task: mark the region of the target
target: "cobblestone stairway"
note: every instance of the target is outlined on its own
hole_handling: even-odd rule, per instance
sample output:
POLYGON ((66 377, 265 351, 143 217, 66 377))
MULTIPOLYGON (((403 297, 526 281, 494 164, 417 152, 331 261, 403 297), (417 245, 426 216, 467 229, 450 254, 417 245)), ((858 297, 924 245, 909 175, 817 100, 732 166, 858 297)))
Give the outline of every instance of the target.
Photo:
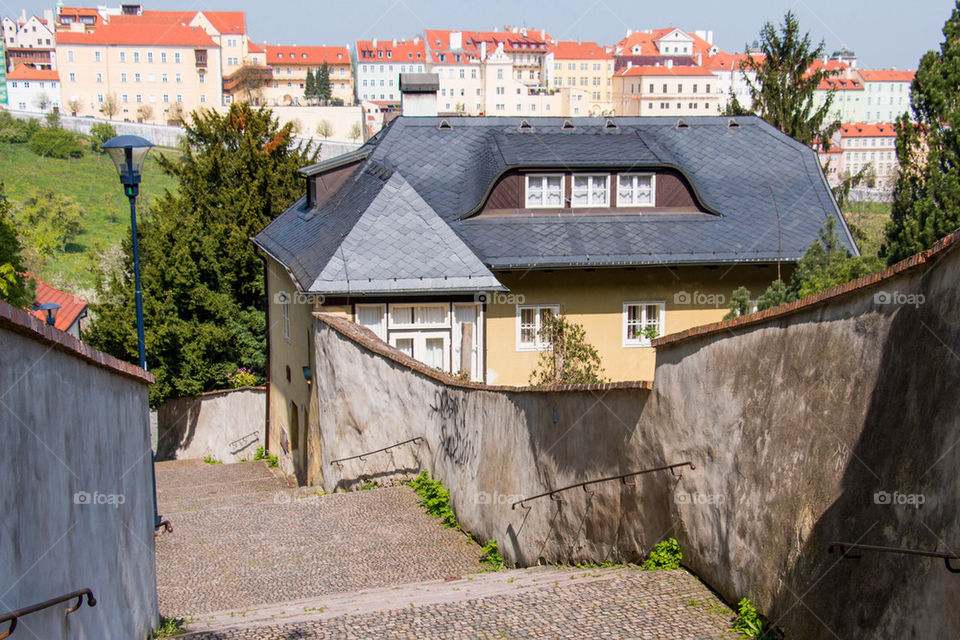
POLYGON ((587 638, 609 637, 691 639, 736 638, 728 630, 733 613, 693 576, 685 571, 643 572, 629 566, 593 570, 542 567, 479 574, 479 548, 459 532, 444 528, 421 510, 408 486, 320 496, 313 489, 292 487, 283 476, 261 462, 214 466, 190 460, 157 464, 158 499, 161 512, 174 523, 175 531, 157 538, 158 591, 162 616, 188 618, 188 632, 182 637, 203 640, 315 638, 587 638))

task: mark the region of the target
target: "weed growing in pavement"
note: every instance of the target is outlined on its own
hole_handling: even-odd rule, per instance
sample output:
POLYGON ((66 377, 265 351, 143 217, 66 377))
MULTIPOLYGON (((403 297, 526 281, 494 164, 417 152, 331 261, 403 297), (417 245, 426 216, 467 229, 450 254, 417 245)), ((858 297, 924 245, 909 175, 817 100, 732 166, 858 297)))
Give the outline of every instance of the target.
POLYGON ((210 454, 208 454, 203 457, 203 461, 208 464, 213 465, 218 465, 223 463, 214 457, 210 454))
POLYGON ((159 626, 153 632, 152 636, 154 639, 161 638, 167 638, 183 632, 186 628, 187 621, 182 618, 169 618, 161 616, 159 626))
POLYGON ((375 489, 379 486, 376 482, 371 480, 367 480, 362 483, 359 488, 360 491, 363 491, 375 489))
POLYGON ((493 571, 497 571, 505 567, 504 561, 499 551, 498 542, 495 538, 488 541, 481 549, 481 555, 480 562, 489 566, 486 570, 493 571))
POLYGON ((460 529, 455 515, 449 504, 450 495, 448 490, 443 487, 442 482, 438 479, 432 478, 428 470, 423 470, 417 477, 407 482, 414 490, 418 497, 420 506, 424 507, 428 514, 441 520, 442 525, 452 528, 460 529))
POLYGON ((647 559, 642 565, 644 570, 668 570, 679 569, 682 555, 678 541, 674 538, 670 538, 657 543, 647 559))
POLYGON ((777 640, 781 635, 771 628, 768 622, 757 610, 748 598, 743 598, 738 604, 738 608, 737 617, 731 630, 740 632, 741 637, 756 640, 777 640))
POLYGON ((269 467, 278 467, 278 456, 275 454, 269 454, 262 446, 257 448, 253 459, 256 461, 262 460, 266 460, 269 467))

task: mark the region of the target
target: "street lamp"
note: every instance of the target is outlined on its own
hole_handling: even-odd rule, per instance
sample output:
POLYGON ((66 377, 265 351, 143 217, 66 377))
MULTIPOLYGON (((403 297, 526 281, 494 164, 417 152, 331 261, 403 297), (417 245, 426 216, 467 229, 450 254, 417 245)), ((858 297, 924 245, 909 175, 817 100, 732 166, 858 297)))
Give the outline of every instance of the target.
POLYGON ((103 143, 102 147, 108 154, 115 165, 126 196, 130 203, 135 283, 135 296, 138 338, 139 365, 142 369, 146 369, 143 309, 140 276, 136 216, 136 198, 138 194, 142 171, 148 152, 154 146, 149 141, 139 136, 121 135, 112 138, 103 143))
POLYGON ((55 326, 55 319, 58 311, 61 307, 61 305, 51 302, 40 304, 35 306, 35 310, 40 311, 46 311, 46 325, 55 326))

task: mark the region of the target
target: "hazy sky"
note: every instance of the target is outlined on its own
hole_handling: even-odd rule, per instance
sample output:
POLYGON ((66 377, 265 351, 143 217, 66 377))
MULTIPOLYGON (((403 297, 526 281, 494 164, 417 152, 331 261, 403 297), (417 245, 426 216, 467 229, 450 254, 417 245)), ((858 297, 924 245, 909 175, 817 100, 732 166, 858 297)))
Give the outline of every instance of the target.
MULTIPOLYGON (((246 10, 249 34, 255 39, 273 44, 345 44, 359 39, 411 37, 426 28, 483 30, 507 24, 546 29, 554 37, 562 39, 585 39, 611 45, 623 37, 628 28, 635 30, 675 26, 688 30, 712 29, 715 44, 726 51, 741 52, 745 44, 755 39, 764 21, 779 21, 788 8, 796 11, 803 29, 810 32, 815 41, 824 40, 830 53, 844 44, 856 51, 862 67, 914 69, 924 51, 940 46, 942 26, 956 3, 952 0, 870 0, 687 0, 683 1, 615 0, 477 0, 472 2, 407 0, 143 0, 146 9, 246 10)), ((24 8, 29 14, 56 5, 52 0, 0 0, 0 14, 15 16, 24 8)), ((68 6, 93 6, 104 1, 65 0, 68 6)), ((117 7, 121 0, 106 3, 117 7)))

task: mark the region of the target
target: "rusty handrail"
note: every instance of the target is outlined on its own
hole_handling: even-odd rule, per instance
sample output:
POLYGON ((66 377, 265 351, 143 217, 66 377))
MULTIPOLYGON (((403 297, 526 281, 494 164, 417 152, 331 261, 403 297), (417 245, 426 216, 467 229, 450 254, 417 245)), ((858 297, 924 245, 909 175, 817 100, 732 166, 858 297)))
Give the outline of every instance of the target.
POLYGON ((259 440, 259 429, 247 434, 227 444, 228 449, 233 447, 233 445, 244 441, 251 436, 257 436, 256 440, 259 440))
MULTIPOLYGON (((561 492, 576 488, 583 488, 586 493, 594 493, 585 487, 593 484, 615 480, 622 480, 625 485, 630 486, 635 486, 635 483, 627 482, 627 478, 648 473, 665 470, 670 470, 672 473, 674 468, 688 466, 692 469, 696 469, 695 464, 689 461, 678 463, 611 476, 585 481, 524 498, 511 504, 511 510, 515 509, 517 505, 527 509, 532 508, 522 504, 527 501, 549 496, 553 501, 560 502, 562 498, 555 498, 554 495, 561 492)), ((682 474, 674 474, 675 476, 682 477, 682 474)))
POLYGON ((345 461, 356 459, 362 459, 366 456, 387 451, 395 447, 410 443, 414 443, 424 438, 421 435, 408 440, 390 445, 386 447, 372 451, 365 452, 357 455, 337 459, 330 461, 330 464, 336 463, 339 464, 345 461))
POLYGON ((837 547, 842 557, 855 559, 861 556, 850 556, 847 552, 851 550, 858 550, 921 556, 943 559, 947 570, 953 573, 960 573, 960 567, 954 568, 950 563, 951 560, 960 560, 960 555, 953 553, 949 553, 919 549, 893 547, 833 541, 828 548, 828 553, 833 553, 834 547, 837 547))
POLYGON ((77 598, 76 605, 69 607, 65 610, 65 616, 77 610, 82 606, 84 595, 87 599, 87 604, 91 607, 96 606, 96 600, 92 591, 88 588, 78 590, 68 593, 44 602, 0 615, 0 625, 4 622, 10 622, 10 626, 4 631, 0 633, 0 640, 9 637, 17 627, 18 619, 24 616, 53 606, 77 598))

